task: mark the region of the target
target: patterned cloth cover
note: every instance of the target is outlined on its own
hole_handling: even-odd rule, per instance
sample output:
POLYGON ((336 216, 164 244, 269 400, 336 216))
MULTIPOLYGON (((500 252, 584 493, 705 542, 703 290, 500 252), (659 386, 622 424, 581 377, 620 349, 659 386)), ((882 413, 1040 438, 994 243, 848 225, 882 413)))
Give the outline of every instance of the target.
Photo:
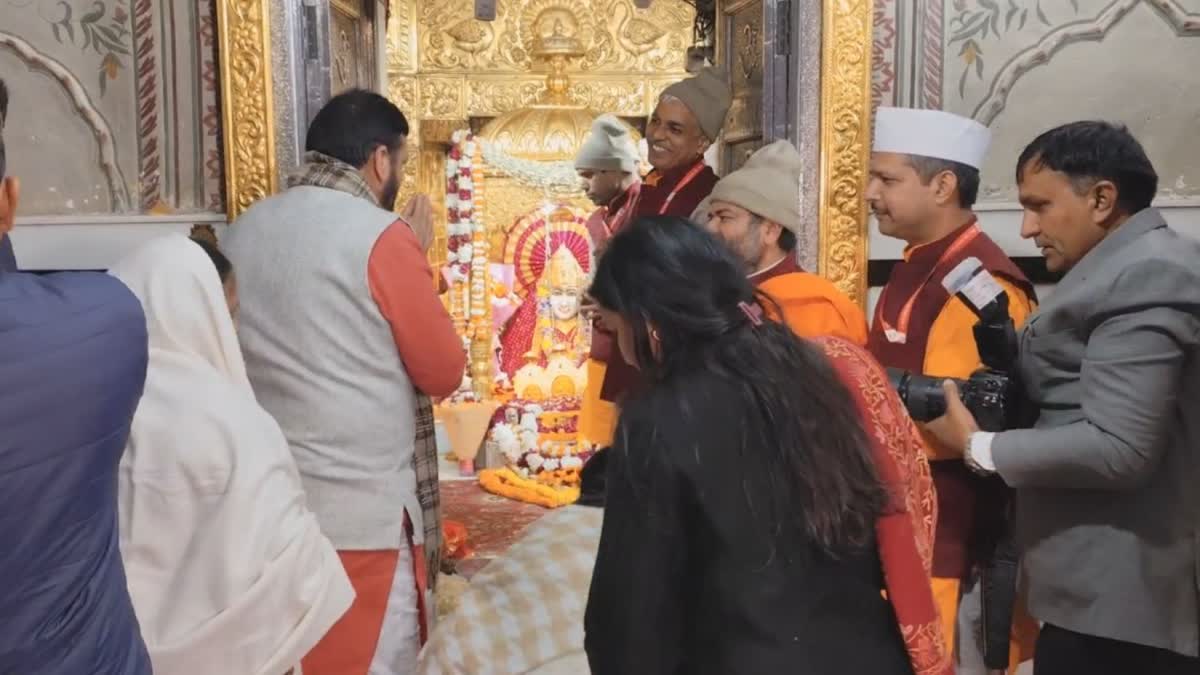
POLYGON ((584 651, 583 618, 600 535, 603 512, 597 508, 572 506, 550 513, 538 521, 505 553, 474 576, 454 612, 440 620, 421 656, 417 675, 586 675, 589 671, 584 651))

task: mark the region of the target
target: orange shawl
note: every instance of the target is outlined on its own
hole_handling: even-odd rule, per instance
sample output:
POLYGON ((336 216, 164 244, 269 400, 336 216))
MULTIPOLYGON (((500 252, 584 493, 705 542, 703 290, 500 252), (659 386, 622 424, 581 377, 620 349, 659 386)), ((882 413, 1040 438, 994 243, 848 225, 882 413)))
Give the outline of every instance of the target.
POLYGON ((928 462, 920 434, 891 387, 884 370, 867 351, 841 338, 821 337, 811 340, 822 349, 850 391, 861 413, 881 477, 892 496, 889 508, 877 519, 876 532, 887 595, 894 609, 915 675, 953 675, 951 656, 942 632, 930 580, 937 505, 928 462))

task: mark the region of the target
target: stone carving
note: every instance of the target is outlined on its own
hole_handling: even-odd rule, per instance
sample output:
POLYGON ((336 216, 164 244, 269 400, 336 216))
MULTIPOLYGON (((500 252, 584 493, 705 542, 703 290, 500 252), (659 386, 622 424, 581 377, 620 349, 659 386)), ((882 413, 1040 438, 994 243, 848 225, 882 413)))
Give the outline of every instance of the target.
POLYGON ((222 99, 226 153, 227 211, 231 220, 256 201, 277 191, 277 180, 270 54, 269 5, 263 0, 217 0, 221 73, 221 90, 227 94, 222 99))
POLYGON ((839 0, 824 4, 821 88, 821 178, 819 271, 853 299, 864 305, 866 298, 866 207, 863 199, 871 133, 870 113, 871 73, 870 63, 872 4, 870 0, 839 0))

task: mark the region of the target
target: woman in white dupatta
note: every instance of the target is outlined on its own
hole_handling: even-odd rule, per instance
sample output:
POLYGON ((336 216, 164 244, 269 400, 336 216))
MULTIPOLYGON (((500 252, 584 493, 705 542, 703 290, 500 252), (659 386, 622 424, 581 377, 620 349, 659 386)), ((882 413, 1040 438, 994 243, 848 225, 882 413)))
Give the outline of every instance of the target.
POLYGON ((282 675, 294 667, 350 606, 355 594, 335 551, 307 506, 296 466, 279 426, 256 400, 248 380, 233 321, 218 270, 200 246, 181 235, 169 235, 140 248, 109 271, 131 289, 144 306, 151 348, 146 383, 119 472, 120 547, 136 612, 157 675, 226 674, 233 675, 282 675))

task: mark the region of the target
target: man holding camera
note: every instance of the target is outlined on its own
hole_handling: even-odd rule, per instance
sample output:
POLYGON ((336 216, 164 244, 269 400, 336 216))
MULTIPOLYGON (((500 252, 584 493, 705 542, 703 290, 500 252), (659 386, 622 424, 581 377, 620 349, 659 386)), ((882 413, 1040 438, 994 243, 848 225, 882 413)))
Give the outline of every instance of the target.
POLYGON ((1101 122, 1073 122, 1042 134, 1020 154, 1016 174, 1024 216, 1021 235, 1036 240, 1051 271, 1066 272, 1047 304, 1032 317, 1021 336, 1017 368, 1027 394, 1041 410, 1034 429, 981 433, 950 382, 946 384, 947 415, 929 427, 945 446, 964 452, 967 464, 981 473, 996 473, 1017 491, 1017 537, 1022 550, 1022 574, 1032 615, 1044 622, 1035 657, 1036 674, 1169 675, 1200 672, 1200 441, 1200 243, 1174 232, 1150 205, 1157 188, 1157 175, 1139 143, 1124 127, 1101 122))
MULTIPOLYGON (((1032 310, 1034 295, 1032 285, 998 246, 978 226, 972 209, 979 187, 979 169, 990 142, 990 131, 978 122, 941 111, 892 108, 878 109, 867 196, 882 234, 906 241, 905 258, 894 267, 878 301, 868 341, 868 349, 886 367, 934 377, 966 378, 983 367, 973 332, 979 317, 944 285, 947 276, 966 260, 976 258, 1008 296, 1008 314, 1018 327, 1032 310)), ((961 663, 982 664, 982 646, 971 631, 955 631, 963 582, 972 578, 982 540, 995 538, 996 524, 1002 522, 1006 498, 966 468, 961 451, 938 444, 927 436, 939 508, 933 565, 934 587, 946 636, 956 648, 961 663)))

